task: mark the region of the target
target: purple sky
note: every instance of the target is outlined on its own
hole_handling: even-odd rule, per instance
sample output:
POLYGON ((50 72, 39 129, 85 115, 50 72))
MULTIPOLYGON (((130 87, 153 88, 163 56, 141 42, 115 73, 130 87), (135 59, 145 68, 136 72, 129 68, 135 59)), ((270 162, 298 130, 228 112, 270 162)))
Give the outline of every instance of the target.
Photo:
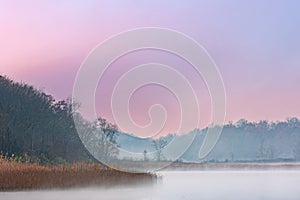
MULTIPOLYGON (((128 1, 29 1, 1 0, 0 5, 0 73, 18 81, 24 81, 46 91, 59 99, 71 96, 74 79, 82 61, 95 46, 109 37, 122 31, 134 28, 149 26, 168 28, 177 30, 190 36, 205 47, 218 66, 225 84, 227 95, 227 112, 226 121, 235 121, 241 118, 252 120, 266 119, 271 120, 280 120, 293 116, 300 117, 300 22, 299 1, 278 1, 274 0, 264 1, 214 1, 128 1)), ((113 64, 108 80, 118 76, 118 74, 133 65, 154 61, 165 63, 172 65, 185 73, 188 78, 197 89, 197 95, 200 99, 201 119, 201 126, 208 125, 210 117, 210 100, 203 81, 187 70, 186 65, 176 58, 156 52, 143 52, 133 53, 113 64)), ((164 96, 166 92, 154 86, 150 86, 143 88, 134 95, 135 101, 131 103, 133 113, 133 117, 138 123, 143 124, 147 123, 147 106, 160 101, 171 114, 165 130, 173 132, 178 123, 178 106, 173 96, 169 95, 164 96), (143 98, 145 91, 155 99, 143 98)), ((107 81, 105 85, 100 86, 97 95, 97 101, 104 99, 97 107, 99 114, 112 120, 105 102, 107 98, 105 91, 112 87, 113 82, 107 81)))

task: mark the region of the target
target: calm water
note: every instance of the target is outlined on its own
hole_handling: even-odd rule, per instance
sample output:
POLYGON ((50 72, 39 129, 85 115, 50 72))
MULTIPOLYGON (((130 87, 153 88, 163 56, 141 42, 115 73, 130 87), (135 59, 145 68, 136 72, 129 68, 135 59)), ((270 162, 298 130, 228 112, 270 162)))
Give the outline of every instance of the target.
POLYGON ((181 199, 185 200, 214 199, 218 200, 247 199, 262 199, 267 200, 271 199, 300 200, 300 171, 216 171, 202 172, 196 171, 180 172, 162 172, 163 180, 158 184, 151 186, 141 186, 105 189, 93 188, 87 188, 59 191, 14 192, 0 193, 0 199, 7 200, 69 200, 84 200, 88 199, 95 200, 124 199, 128 200, 167 199, 181 199))

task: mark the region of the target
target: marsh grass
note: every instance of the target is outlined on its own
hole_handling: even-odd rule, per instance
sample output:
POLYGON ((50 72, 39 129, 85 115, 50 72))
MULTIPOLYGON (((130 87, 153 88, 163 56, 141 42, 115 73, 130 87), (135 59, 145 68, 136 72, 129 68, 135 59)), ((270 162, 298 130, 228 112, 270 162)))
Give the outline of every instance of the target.
POLYGON ((103 165, 92 163, 76 163, 68 165, 50 166, 43 166, 36 164, 18 162, 12 159, 6 159, 1 156, 0 163, 0 190, 3 191, 19 190, 40 189, 47 189, 79 187, 90 186, 103 186, 107 187, 119 185, 137 184, 144 183, 152 183, 156 179, 155 175, 144 173, 136 174, 123 172, 108 168, 103 168, 103 165))

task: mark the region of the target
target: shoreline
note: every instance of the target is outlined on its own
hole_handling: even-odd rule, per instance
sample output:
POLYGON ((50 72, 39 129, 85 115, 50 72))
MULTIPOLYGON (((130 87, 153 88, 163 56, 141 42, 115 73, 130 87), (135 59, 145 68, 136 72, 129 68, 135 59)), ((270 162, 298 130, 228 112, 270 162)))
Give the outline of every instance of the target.
POLYGON ((186 170, 208 171, 219 170, 238 170, 243 171, 250 170, 248 171, 255 170, 299 170, 300 172, 300 162, 274 162, 270 163, 254 162, 234 162, 230 163, 231 162, 227 163, 173 163, 169 166, 163 169, 162 171, 167 171, 186 170))
MULTIPOLYGON (((285 162, 263 163, 256 162, 224 163, 173 163, 169 166, 163 169, 159 170, 158 174, 151 173, 131 173, 119 171, 109 168, 103 169, 102 164, 96 164, 78 163, 69 165, 51 166, 44 166, 33 164, 2 161, 0 164, 0 192, 23 191, 55 189, 66 189, 88 187, 92 186, 104 188, 119 186, 150 184, 156 184, 161 178, 159 172, 170 171, 216 171, 220 170, 225 171, 256 171, 254 170, 264 171, 273 170, 300 171, 300 162, 285 162)), ((156 164, 148 162, 147 164, 154 165, 156 164)))

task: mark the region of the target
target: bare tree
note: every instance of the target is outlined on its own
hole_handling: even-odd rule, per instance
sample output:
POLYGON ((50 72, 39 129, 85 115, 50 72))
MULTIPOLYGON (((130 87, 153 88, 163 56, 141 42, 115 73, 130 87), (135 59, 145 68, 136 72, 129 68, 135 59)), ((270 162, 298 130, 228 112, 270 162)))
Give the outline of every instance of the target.
POLYGON ((116 134, 118 130, 118 128, 116 125, 109 123, 106 119, 99 117, 96 122, 96 127, 100 134, 97 135, 99 135, 100 149, 101 153, 105 160, 106 159, 115 159, 119 153, 116 142, 116 134))
POLYGON ((155 140, 153 140, 153 145, 156 151, 157 161, 161 161, 162 157, 164 157, 162 153, 163 148, 167 145, 167 140, 166 142, 165 138, 160 137, 159 139, 155 140))

